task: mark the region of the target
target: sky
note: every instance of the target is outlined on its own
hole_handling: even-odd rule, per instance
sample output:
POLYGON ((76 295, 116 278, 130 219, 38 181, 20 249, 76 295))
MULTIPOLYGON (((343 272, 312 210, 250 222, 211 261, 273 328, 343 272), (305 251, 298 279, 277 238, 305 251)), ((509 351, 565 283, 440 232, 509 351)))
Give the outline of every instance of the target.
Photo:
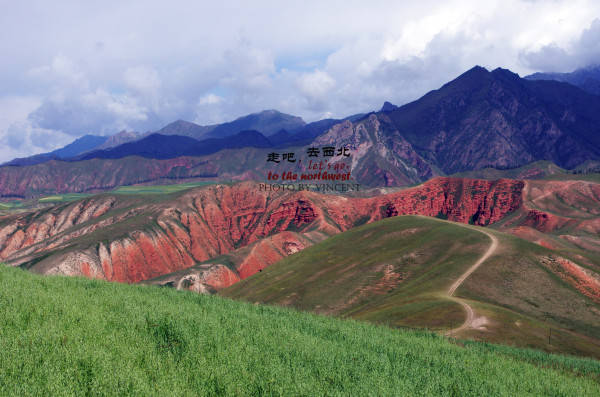
POLYGON ((0 162, 58 148, 85 134, 110 135, 123 130, 143 132, 154 131, 179 118, 204 125, 227 121, 269 108, 303 117, 307 121, 344 116, 379 109, 386 100, 399 105, 415 100, 476 65, 507 68, 523 76, 537 71, 564 72, 600 63, 600 2, 592 0, 546 1, 523 0, 483 1, 452 0, 442 1, 258 1, 156 1, 152 0, 88 1, 0 1, 0 162))

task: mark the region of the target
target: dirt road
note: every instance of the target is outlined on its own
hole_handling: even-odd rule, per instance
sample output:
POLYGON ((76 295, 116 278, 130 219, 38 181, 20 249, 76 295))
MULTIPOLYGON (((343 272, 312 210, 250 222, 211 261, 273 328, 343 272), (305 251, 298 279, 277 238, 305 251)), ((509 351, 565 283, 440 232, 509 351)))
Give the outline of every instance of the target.
POLYGON ((465 322, 460 326, 451 330, 447 331, 445 335, 449 336, 471 327, 472 324, 475 318, 474 310, 466 301, 460 298, 454 297, 454 294, 456 290, 474 271, 494 253, 498 246, 498 240, 495 236, 488 232, 479 228, 477 228, 461 225, 461 226, 476 230, 487 235, 491 240, 491 244, 485 253, 451 285, 447 293, 449 298, 462 305, 467 315, 465 322))

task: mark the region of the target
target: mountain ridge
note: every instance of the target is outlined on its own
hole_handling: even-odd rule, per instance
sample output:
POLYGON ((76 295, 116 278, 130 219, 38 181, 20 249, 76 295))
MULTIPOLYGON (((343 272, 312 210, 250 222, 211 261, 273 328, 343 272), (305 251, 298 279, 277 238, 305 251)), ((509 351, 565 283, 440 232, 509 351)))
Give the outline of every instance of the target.
POLYGON ((574 70, 576 71, 565 73, 550 73, 538 72, 524 77, 530 80, 553 80, 565 82, 577 86, 583 90, 596 95, 600 95, 600 65, 596 65, 574 70))
POLYGON ((117 159, 130 156, 139 156, 147 158, 160 159, 167 159, 185 156, 201 156, 211 154, 226 149, 230 149, 244 147, 255 147, 260 148, 271 147, 272 143, 264 135, 257 131, 249 130, 242 131, 234 135, 221 138, 211 138, 199 140, 187 136, 173 135, 152 134, 133 142, 129 142, 110 149, 89 152, 75 158, 68 159, 74 161, 97 159, 117 159))
MULTIPOLYGON (((477 65, 436 90, 431 91, 417 100, 390 110, 352 116, 342 120, 327 119, 307 124, 294 132, 279 128, 271 137, 273 150, 305 151, 312 146, 347 146, 351 152, 351 172, 356 181, 365 186, 404 186, 422 182, 435 177, 491 167, 500 169, 515 168, 538 161, 550 161, 562 168, 573 169, 582 163, 600 161, 600 98, 567 83, 542 80, 532 81, 522 78, 506 69, 498 68, 491 71, 477 65)), ((221 151, 209 154, 205 151, 193 153, 184 148, 181 153, 171 152, 168 157, 176 159, 176 154, 198 156, 197 163, 211 163, 210 171, 198 174, 224 179, 263 180, 269 168, 265 160, 268 153, 254 150, 251 142, 246 141, 246 149, 239 149, 239 142, 216 147, 221 151), (260 157, 252 159, 248 157, 249 152, 260 157)), ((0 196, 22 196, 25 188, 18 182, 36 171, 43 192, 60 185, 43 167, 29 166, 19 170, 0 167, 0 180, 11 180, 0 188, 0 196)), ((122 152, 123 156, 136 153, 134 141, 111 153, 122 152)), ((196 127, 191 123, 181 121, 174 124, 184 129, 196 127)), ((136 165, 139 175, 148 175, 143 162, 136 165)), ((178 175, 186 178, 197 174, 181 168, 178 175)), ((164 174, 151 177, 140 177, 142 181, 158 180, 168 175, 164 174)), ((73 168, 86 169, 86 165, 72 161, 73 168)), ((270 146, 257 135, 261 143, 257 146, 265 148, 270 146)), ((156 147, 155 152, 165 151, 165 147, 156 147)), ((90 158, 90 153, 78 159, 90 158)))

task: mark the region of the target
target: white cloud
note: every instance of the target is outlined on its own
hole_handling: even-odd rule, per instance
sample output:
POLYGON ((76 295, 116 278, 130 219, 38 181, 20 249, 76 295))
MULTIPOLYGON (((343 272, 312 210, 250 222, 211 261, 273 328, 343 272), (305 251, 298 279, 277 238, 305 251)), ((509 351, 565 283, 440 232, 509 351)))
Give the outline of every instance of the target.
POLYGON ((134 92, 143 95, 155 96, 158 94, 161 87, 161 81, 157 72, 154 68, 146 66, 136 66, 125 69, 124 78, 125 86, 134 92))
POLYGON ((199 105, 215 105, 220 103, 223 102, 223 98, 217 95, 210 93, 201 97, 198 102, 199 105))
POLYGON ((89 83, 84 74, 71 59, 63 55, 55 55, 49 64, 32 68, 27 73, 33 80, 51 87, 63 89, 88 89, 89 83))
POLYGON ((40 105, 40 99, 33 97, 5 97, 0 99, 0 138, 0 161, 3 162, 18 157, 24 157, 36 153, 50 151, 63 146, 73 140, 71 137, 59 131, 50 130, 36 127, 27 119, 28 115, 40 105))
POLYGON ((553 41, 538 48, 531 50, 526 50, 521 52, 520 57, 524 63, 533 69, 549 72, 565 72, 594 64, 600 64, 600 18, 596 19, 574 39, 561 45, 553 41))
POLYGON ((298 82, 301 92, 311 98, 321 99, 334 87, 335 81, 328 73, 320 70, 316 70, 313 72, 304 74, 299 77, 298 82))

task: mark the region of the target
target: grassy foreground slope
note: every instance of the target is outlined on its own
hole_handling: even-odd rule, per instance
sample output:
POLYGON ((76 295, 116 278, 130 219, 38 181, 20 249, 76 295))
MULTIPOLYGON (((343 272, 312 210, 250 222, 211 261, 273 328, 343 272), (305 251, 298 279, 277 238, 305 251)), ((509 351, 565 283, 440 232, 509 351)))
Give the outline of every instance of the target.
MULTIPOLYGON (((337 235, 282 260, 254 275, 220 292, 224 296, 262 303, 275 304, 399 327, 423 328, 443 332, 457 327, 465 321, 465 310, 458 302, 448 297, 448 289, 491 245, 490 237, 473 227, 428 217, 400 216, 361 226, 337 235)), ((475 325, 453 336, 464 338, 542 349, 553 352, 590 356, 600 358, 600 305, 562 280, 544 266, 544 261, 555 255, 553 251, 510 235, 485 228, 499 240, 498 249, 457 288, 455 295, 469 303, 475 312, 475 325)))
POLYGON ((381 395, 593 395, 600 392, 600 364, 595 360, 577 359, 474 343, 461 347, 433 334, 414 331, 399 331, 384 327, 304 313, 276 307, 251 305, 222 298, 153 287, 127 285, 75 278, 36 275, 0 265, 0 395, 381 395))

